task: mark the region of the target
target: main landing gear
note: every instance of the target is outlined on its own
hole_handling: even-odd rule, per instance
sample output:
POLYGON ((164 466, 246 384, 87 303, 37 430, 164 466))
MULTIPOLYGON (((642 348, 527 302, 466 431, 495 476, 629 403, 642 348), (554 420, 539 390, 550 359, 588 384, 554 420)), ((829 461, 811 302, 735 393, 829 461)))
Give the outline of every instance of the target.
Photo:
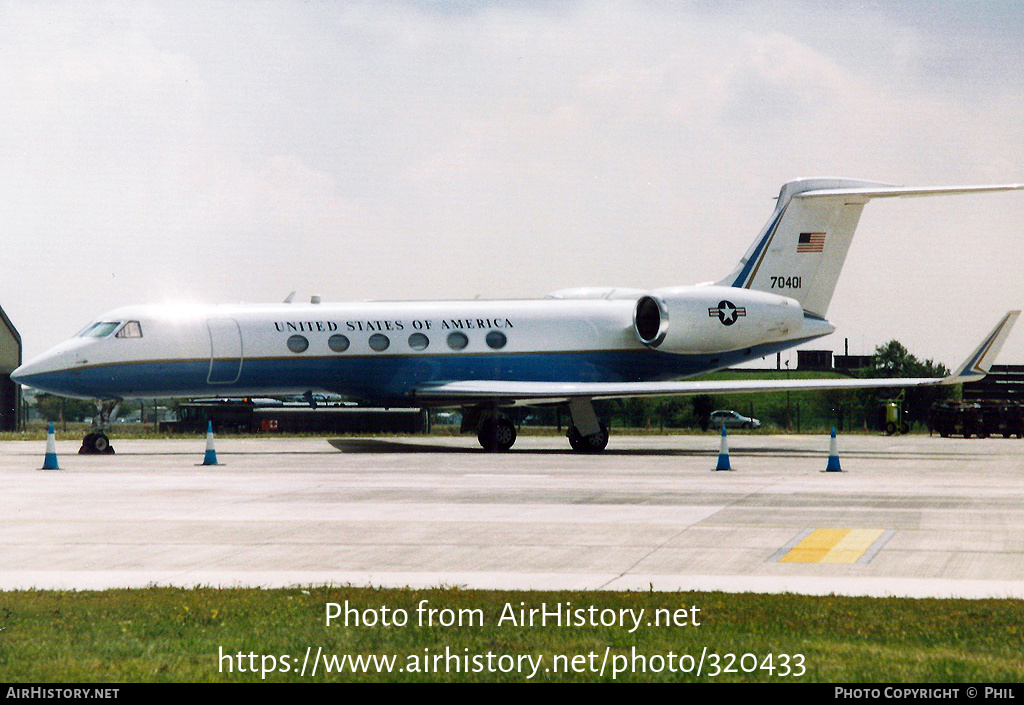
POLYGON ((568 430, 567 437, 571 447, 574 451, 582 453, 597 453, 603 451, 607 446, 609 439, 609 432, 605 423, 600 423, 598 432, 594 434, 584 436, 575 425, 571 425, 568 430))
POLYGON ((481 421, 477 435, 478 441, 487 452, 504 452, 509 450, 515 442, 517 435, 514 424, 505 416, 488 416, 481 421))
POLYGON ((588 398, 574 398, 570 400, 569 406, 572 422, 568 430, 567 437, 571 447, 574 451, 582 453, 598 453, 606 449, 609 439, 609 432, 607 426, 599 421, 594 410, 592 401, 588 398))
MULTIPOLYGON (((515 424, 496 408, 486 409, 464 409, 462 431, 467 432, 476 429, 478 441, 484 450, 490 452, 504 452, 509 450, 515 442, 517 435, 515 424)), ((569 444, 574 451, 582 453, 598 453, 605 449, 609 440, 609 432, 607 426, 599 421, 589 398, 570 399, 569 407, 572 420, 567 433, 569 444)))
POLYGON ((92 430, 83 438, 82 445, 79 450, 79 454, 111 454, 115 452, 105 431, 116 420, 121 404, 121 400, 106 401, 102 400, 96 400, 97 416, 93 418, 92 430))

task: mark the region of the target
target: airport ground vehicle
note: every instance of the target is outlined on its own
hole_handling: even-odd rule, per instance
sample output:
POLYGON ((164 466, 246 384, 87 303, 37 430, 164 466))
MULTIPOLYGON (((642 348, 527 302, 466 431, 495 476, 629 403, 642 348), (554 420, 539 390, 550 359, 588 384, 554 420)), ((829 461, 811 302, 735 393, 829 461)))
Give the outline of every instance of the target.
POLYGON ((964 402, 950 401, 937 402, 930 408, 929 429, 943 437, 955 436, 984 438, 997 435, 1008 438, 1012 436, 1024 437, 1024 404, 1002 400, 998 401, 964 402))
POLYGON ((905 411, 903 405, 904 396, 902 392, 896 399, 881 401, 879 412, 879 426, 884 430, 887 435, 893 435, 897 433, 906 434, 910 432, 910 425, 905 416, 905 411))
POLYGON ((711 413, 709 417, 709 428, 720 430, 723 426, 729 428, 755 429, 761 427, 761 422, 756 418, 745 416, 733 410, 718 410, 711 413))
POLYGON ((999 435, 1005 438, 1013 436, 1020 438, 1024 437, 1024 403, 1002 400, 981 402, 982 415, 984 432, 991 436, 999 435))

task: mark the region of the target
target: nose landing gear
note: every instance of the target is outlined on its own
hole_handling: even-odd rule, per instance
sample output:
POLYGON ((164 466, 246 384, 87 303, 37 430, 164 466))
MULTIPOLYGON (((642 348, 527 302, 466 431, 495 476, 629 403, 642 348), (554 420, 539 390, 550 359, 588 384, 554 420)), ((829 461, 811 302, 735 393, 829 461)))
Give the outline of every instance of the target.
POLYGON ((82 445, 79 450, 79 454, 115 454, 105 430, 116 420, 122 400, 106 401, 97 399, 96 404, 98 414, 94 417, 91 431, 83 438, 82 445), (110 405, 109 411, 105 408, 110 405))
POLYGON ((83 439, 81 448, 79 450, 79 454, 113 454, 114 450, 111 445, 108 437, 103 432, 98 433, 89 433, 83 439))

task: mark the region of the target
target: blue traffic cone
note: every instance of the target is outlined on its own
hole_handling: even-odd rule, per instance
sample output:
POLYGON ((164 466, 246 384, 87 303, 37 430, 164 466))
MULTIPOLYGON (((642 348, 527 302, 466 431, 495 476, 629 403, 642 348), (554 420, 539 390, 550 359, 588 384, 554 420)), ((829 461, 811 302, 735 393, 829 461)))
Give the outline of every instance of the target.
POLYGON ((837 439, 835 427, 833 427, 831 432, 830 447, 827 465, 825 472, 840 472, 842 471, 839 460, 837 439))
POLYGON ((212 425, 212 421, 208 421, 208 425, 205 456, 202 465, 218 465, 218 462, 214 445, 214 439, 212 425))
POLYGON ((721 437, 720 451, 716 468, 714 469, 717 471, 725 471, 732 470, 730 463, 728 451, 727 434, 725 425, 723 423, 721 437))
POLYGON ((55 470, 60 469, 59 466, 56 453, 54 425, 51 421, 48 426, 46 451, 42 468, 44 470, 55 470))

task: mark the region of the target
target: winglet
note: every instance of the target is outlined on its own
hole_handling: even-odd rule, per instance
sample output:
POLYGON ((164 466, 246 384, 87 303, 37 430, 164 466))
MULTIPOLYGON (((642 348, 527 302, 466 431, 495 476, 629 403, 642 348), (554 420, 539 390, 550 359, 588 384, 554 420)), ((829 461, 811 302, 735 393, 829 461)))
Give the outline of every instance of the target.
POLYGON ((984 340, 948 379, 948 383, 956 383, 974 380, 986 375, 1020 314, 1021 310, 1014 310, 1008 312, 984 340))

